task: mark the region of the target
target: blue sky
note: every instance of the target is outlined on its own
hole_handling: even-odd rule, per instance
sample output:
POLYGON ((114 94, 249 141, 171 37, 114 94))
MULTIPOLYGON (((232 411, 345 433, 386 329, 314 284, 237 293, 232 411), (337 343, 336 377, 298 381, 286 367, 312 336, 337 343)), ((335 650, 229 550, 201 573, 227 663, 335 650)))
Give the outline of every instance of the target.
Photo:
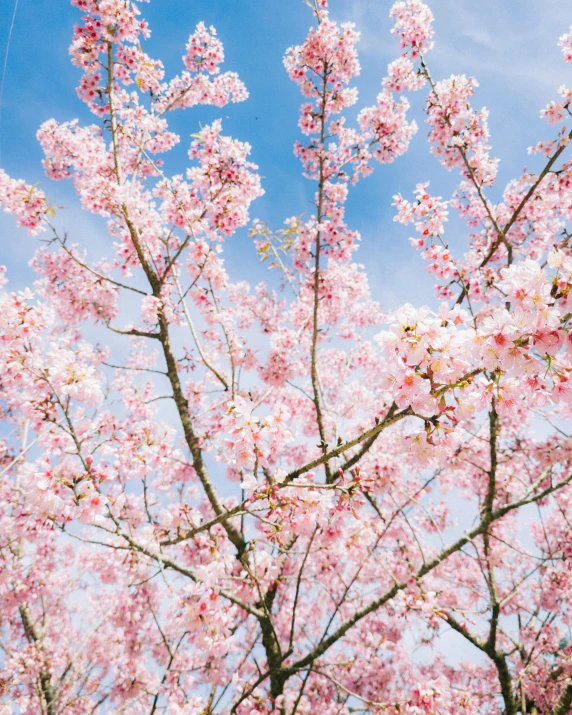
MULTIPOLYGON (((288 80, 281 61, 286 47, 302 41, 312 18, 304 0, 157 0, 140 6, 153 31, 146 51, 165 62, 168 77, 178 72, 186 39, 200 19, 215 26, 226 48, 225 69, 237 70, 251 94, 249 101, 219 110, 214 107, 172 114, 172 127, 182 135, 181 145, 169 158, 167 166, 173 173, 184 171, 189 136, 199 124, 223 116, 225 132, 253 144, 253 160, 259 163, 266 195, 252 206, 252 214, 278 228, 286 217, 311 211, 312 184, 303 178, 291 147, 299 135, 297 125, 300 96, 297 87, 288 80)), ((555 132, 537 116, 562 83, 572 84, 570 65, 563 64, 557 42, 572 20, 572 0, 434 0, 430 4, 435 15, 436 45, 428 60, 435 79, 466 72, 481 82, 474 105, 489 107, 493 154, 501 159, 498 193, 508 180, 533 163, 525 148, 555 132)), ((69 184, 48 182, 43 177, 35 134, 39 124, 52 116, 61 121, 77 117, 88 123, 93 120, 74 94, 79 71, 70 64, 67 50, 78 11, 65 0, 19 0, 10 48, 3 99, 0 140, 1 166, 12 175, 41 183, 54 203, 65 207, 58 220, 72 238, 101 250, 107 242, 103 222, 80 211, 69 184)), ((412 113, 421 127, 408 154, 389 166, 375 166, 375 173, 355 187, 348 204, 348 224, 362 233, 363 242, 357 259, 367 266, 374 294, 387 309, 406 301, 432 302, 432 279, 424 273, 421 260, 408 243, 409 230, 393 222, 392 194, 409 195, 418 181, 431 180, 432 191, 448 197, 458 177, 446 173, 428 153, 422 112, 423 92, 412 95, 412 113)), ((330 0, 332 18, 355 21, 362 34, 360 49, 362 73, 357 82, 361 94, 357 108, 373 103, 388 62, 398 55, 397 41, 390 35, 389 0, 330 0)), ((37 242, 16 228, 11 216, 0 219, 0 261, 8 266, 12 288, 21 288, 34 278, 26 266, 37 242)), ((262 279, 265 274, 243 232, 227 243, 228 266, 233 278, 262 279)), ((2 0, 0 7, 0 53, 3 57, 14 6, 12 0, 2 0)), ((467 244, 462 225, 454 224, 447 240, 459 251, 467 244)))

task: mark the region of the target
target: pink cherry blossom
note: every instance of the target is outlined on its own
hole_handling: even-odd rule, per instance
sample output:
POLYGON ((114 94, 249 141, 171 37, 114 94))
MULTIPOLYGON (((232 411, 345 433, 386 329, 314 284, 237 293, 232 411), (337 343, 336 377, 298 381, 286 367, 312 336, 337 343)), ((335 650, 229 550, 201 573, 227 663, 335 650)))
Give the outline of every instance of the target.
MULTIPOLYGON (((213 118, 191 135, 187 161, 162 160, 182 140, 169 126, 172 110, 242 102, 249 94, 236 72, 224 70, 224 48, 214 28, 199 23, 186 44, 181 73, 170 79, 163 64, 145 51, 150 29, 132 0, 72 0, 81 15, 73 32, 70 59, 81 72, 77 93, 93 116, 92 122, 46 120, 38 130, 47 179, 72 182, 80 208, 98 217, 103 240, 90 242, 40 190, 0 170, 0 203, 19 225, 45 238, 30 263, 38 278, 31 288, 10 292, 9 271, 0 266, 0 713, 172 715, 349 715, 355 712, 399 715, 565 715, 572 706, 571 594, 572 419, 572 174, 569 88, 563 87, 541 114, 554 129, 532 148, 534 164, 494 193, 498 163, 491 152, 487 110, 472 108, 478 82, 463 75, 433 79, 427 58, 435 39, 432 10, 422 0, 398 0, 389 11, 398 50, 373 106, 362 106, 354 82, 360 71, 358 26, 334 21, 326 0, 309 0, 314 24, 303 41, 286 51, 284 67, 302 94, 295 151, 314 201, 276 226, 253 217, 263 192, 264 156, 213 118), (358 183, 406 153, 417 130, 405 93, 425 89, 429 150, 452 175, 446 193, 420 176, 394 197, 395 227, 389 241, 410 238, 436 283, 436 303, 381 306, 371 288, 350 211, 358 183), (228 240, 267 265, 271 277, 251 287, 235 262, 224 263, 228 240)), ((572 59, 569 33, 559 39, 566 60, 572 59)))

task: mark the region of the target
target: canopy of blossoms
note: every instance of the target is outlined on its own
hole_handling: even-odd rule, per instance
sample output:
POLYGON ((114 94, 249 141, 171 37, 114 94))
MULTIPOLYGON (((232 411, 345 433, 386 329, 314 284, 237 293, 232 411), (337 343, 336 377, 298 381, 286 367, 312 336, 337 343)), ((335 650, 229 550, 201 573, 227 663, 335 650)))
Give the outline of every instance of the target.
MULTIPOLYGON (((197 715, 458 715, 566 715, 572 707, 572 440, 567 430, 572 406, 572 158, 572 90, 564 86, 543 113, 547 134, 531 151, 536 168, 496 187, 498 161, 489 145, 488 112, 473 105, 477 81, 461 74, 438 80, 430 72, 433 13, 423 0, 397 0, 391 9, 396 58, 388 67, 375 103, 356 114, 359 32, 330 18, 326 0, 309 0, 314 23, 303 43, 287 50, 283 66, 303 96, 295 154, 314 189, 313 210, 273 227, 254 219, 263 184, 248 144, 227 135, 219 119, 191 134, 187 165, 171 176, 160 158, 181 140, 169 127, 171 112, 246 101, 248 91, 236 73, 223 70, 224 48, 214 29, 199 23, 187 42, 179 75, 167 79, 162 63, 143 50, 150 29, 132 0, 72 0, 79 12, 69 55, 82 74, 77 93, 93 115, 93 123, 47 121, 37 130, 47 178, 72 182, 82 209, 101 218, 107 227, 103 257, 70 226, 44 189, 0 171, 0 203, 19 225, 42 238, 32 262, 38 278, 28 291, 11 292, 5 269, 0 278, 0 712, 30 715, 142 714, 197 715), (419 127, 409 116, 410 102, 424 102, 430 152, 459 179, 452 197, 435 196, 421 175, 408 196, 394 197, 395 220, 408 228, 436 285, 436 303, 385 312, 371 295, 364 266, 356 261, 361 236, 345 222, 346 199, 360 181, 404 155, 419 127), (266 285, 232 280, 224 261, 224 245, 245 228, 258 255, 273 270, 266 285), (447 246, 447 220, 453 212, 467 225, 463 253, 447 246), (448 657, 444 643, 453 636, 457 658, 448 657)), ((572 63, 572 28, 559 39, 564 60, 572 63)))

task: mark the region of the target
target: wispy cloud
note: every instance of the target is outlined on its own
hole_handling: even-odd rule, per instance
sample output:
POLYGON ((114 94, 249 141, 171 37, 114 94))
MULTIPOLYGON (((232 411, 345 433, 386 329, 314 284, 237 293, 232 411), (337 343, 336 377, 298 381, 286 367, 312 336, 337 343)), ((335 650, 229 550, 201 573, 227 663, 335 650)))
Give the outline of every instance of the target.
MULTIPOLYGON (((557 43, 559 36, 566 31, 572 20, 569 3, 558 0, 544 0, 541 4, 535 0, 482 0, 477 4, 470 0, 433 0, 429 3, 435 15, 436 49, 430 60, 442 76, 466 70, 482 80, 489 77, 518 85, 519 90, 527 88, 535 95, 545 93, 547 87, 556 87, 570 77, 569 69, 561 61, 557 43)), ((364 55, 376 57, 385 61, 398 55, 397 41, 388 34, 391 26, 388 16, 392 1, 356 0, 333 2, 334 14, 354 20, 361 35, 360 52, 364 55)))

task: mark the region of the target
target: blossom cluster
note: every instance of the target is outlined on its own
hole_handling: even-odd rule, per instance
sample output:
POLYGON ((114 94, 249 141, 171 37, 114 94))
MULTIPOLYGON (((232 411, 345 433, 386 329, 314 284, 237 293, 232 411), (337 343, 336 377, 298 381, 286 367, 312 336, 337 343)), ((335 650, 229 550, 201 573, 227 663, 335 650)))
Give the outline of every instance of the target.
POLYGON ((0 169, 0 204, 6 212, 15 215, 18 225, 29 229, 33 235, 43 230, 43 219, 50 210, 44 193, 35 187, 28 184, 24 181, 11 178, 4 170, 0 169))

